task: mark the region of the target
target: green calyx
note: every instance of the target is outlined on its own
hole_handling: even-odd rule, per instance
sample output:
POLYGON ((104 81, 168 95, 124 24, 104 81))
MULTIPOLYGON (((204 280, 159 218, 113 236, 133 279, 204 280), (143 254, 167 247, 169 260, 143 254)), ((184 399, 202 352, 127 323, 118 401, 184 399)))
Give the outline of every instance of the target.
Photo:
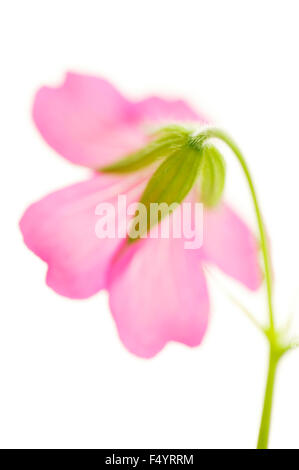
MULTIPOLYGON (((137 238, 143 237, 153 226, 157 224, 165 217, 175 210, 177 206, 181 203, 193 187, 197 177, 201 159, 201 153, 186 145, 179 150, 168 157, 157 169, 149 181, 139 202, 145 207, 144 216, 146 220, 142 221, 142 229, 137 238), (155 206, 157 210, 154 217, 151 207, 155 206)), ((128 238, 132 241, 137 239, 130 234, 128 238)))
POLYGON ((225 181, 225 172, 226 174, 225 161, 217 148, 210 144, 206 143, 202 149, 202 160, 200 174, 201 178, 200 191, 201 201, 208 207, 215 207, 219 202, 223 193, 225 181))
POLYGON ((146 146, 139 150, 108 166, 99 169, 100 172, 109 173, 117 173, 122 174, 134 172, 150 165, 160 159, 164 159, 170 156, 185 145, 190 136, 190 131, 180 126, 174 125, 162 128, 152 135, 153 140, 150 141, 146 146))
POLYGON ((137 237, 129 233, 129 241, 133 241, 143 236, 155 225, 174 210, 176 206, 183 201, 199 178, 200 186, 200 200, 208 207, 212 207, 218 204, 223 192, 225 177, 225 162, 217 149, 207 142, 207 137, 204 132, 194 136, 192 131, 181 126, 174 125, 162 128, 154 135, 148 145, 116 162, 99 170, 106 173, 112 173, 125 174, 138 171, 154 163, 161 162, 150 179, 139 202, 145 208, 144 215, 139 217, 138 225, 142 227, 137 237), (159 210, 157 216, 152 218, 150 208, 151 204, 163 206, 163 210, 159 210))

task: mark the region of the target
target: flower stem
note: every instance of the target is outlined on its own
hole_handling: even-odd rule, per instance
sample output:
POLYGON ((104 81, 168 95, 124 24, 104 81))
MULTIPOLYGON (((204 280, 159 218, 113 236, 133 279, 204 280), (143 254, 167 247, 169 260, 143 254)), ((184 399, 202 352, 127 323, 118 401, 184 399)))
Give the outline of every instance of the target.
POLYGON ((279 359, 270 346, 269 360, 268 373, 265 392, 263 409, 260 426, 257 447, 257 449, 267 449, 268 445, 268 441, 270 428, 271 418, 271 413, 273 397, 274 385, 277 366, 279 359))
POLYGON ((250 172, 245 160, 239 148, 232 138, 220 129, 211 128, 204 131, 206 136, 211 138, 215 137, 221 140, 227 144, 236 156, 240 163, 246 177, 252 198, 257 219, 259 231, 261 246, 264 262, 266 286, 267 286, 267 294, 269 317, 270 329, 273 334, 275 330, 272 300, 272 286, 270 262, 269 252, 268 248, 266 235, 263 221, 256 193, 250 172))
POLYGON ((262 253, 264 262, 265 276, 267 291, 268 314, 269 320, 269 327, 265 332, 266 338, 268 339, 270 347, 268 375, 267 380, 262 414, 257 448, 267 448, 270 427, 273 396, 274 385, 277 365, 280 358, 286 349, 279 347, 278 334, 275 328, 272 298, 272 286, 270 258, 265 229, 256 193, 250 172, 245 160, 239 148, 232 138, 220 129, 212 128, 208 128, 200 133, 201 136, 208 138, 216 138, 226 143, 236 156, 244 172, 249 188, 253 202, 258 225, 262 253))

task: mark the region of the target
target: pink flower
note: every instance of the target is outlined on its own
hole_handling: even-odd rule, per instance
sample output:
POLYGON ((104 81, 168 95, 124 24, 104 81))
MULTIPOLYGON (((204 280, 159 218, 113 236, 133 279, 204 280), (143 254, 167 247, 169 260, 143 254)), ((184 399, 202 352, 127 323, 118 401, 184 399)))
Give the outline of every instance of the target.
MULTIPOLYGON (((124 240, 116 239, 98 239, 95 234, 96 215, 95 208, 100 201, 108 201, 116 205, 118 193, 127 194, 129 201, 139 200, 146 182, 145 171, 127 176, 117 176, 93 172, 90 179, 50 194, 27 209, 21 220, 20 225, 26 246, 48 264, 47 284, 61 295, 73 298, 86 298, 103 289, 108 289, 111 309, 121 340, 130 351, 142 357, 152 357, 162 349, 168 341, 177 341, 193 347, 200 344, 207 327, 209 311, 209 299, 206 282, 202 267, 203 263, 211 263, 252 290, 257 289, 261 282, 261 275, 258 263, 256 240, 242 220, 226 204, 220 204, 217 209, 205 211, 205 233, 203 246, 197 250, 185 250, 183 239, 147 239, 134 243, 125 252, 116 256, 124 240)), ((175 101, 152 97, 136 102, 127 100, 113 86, 103 79, 69 73, 63 85, 57 88, 42 87, 36 95, 33 110, 33 117, 37 127, 48 144, 64 157, 74 163, 96 169, 120 158, 147 143, 147 126, 179 121, 203 121, 202 117, 181 100, 175 101)))

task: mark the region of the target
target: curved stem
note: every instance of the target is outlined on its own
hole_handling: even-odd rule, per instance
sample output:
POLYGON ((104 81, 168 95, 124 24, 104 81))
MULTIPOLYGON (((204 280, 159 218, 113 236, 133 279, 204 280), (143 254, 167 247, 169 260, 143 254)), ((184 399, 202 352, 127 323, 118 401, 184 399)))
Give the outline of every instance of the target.
POLYGON ((219 139, 227 144, 236 156, 244 172, 249 187, 253 202, 258 225, 262 253, 264 262, 266 286, 267 286, 267 295, 269 322, 269 328, 265 333, 270 345, 268 374, 264 399, 263 409, 260 426, 257 449, 267 448, 270 427, 274 385, 276 370, 279 359, 283 353, 278 343, 277 333, 275 329, 273 309, 272 298, 272 285, 270 259, 266 235, 263 221, 253 182, 250 172, 243 156, 239 148, 232 138, 228 136, 225 132, 215 128, 211 128, 203 131, 199 135, 206 138, 215 138, 219 139))
POLYGON ((239 148, 232 138, 230 137, 224 132, 219 129, 211 128, 204 131, 203 134, 207 137, 220 139, 227 144, 236 156, 240 163, 246 177, 252 198, 257 219, 262 252, 264 261, 265 273, 265 277, 267 289, 268 308, 269 314, 270 331, 274 334, 275 330, 273 310, 272 299, 272 287, 271 272, 269 252, 268 248, 266 235, 263 221, 252 178, 249 170, 244 158, 239 148))

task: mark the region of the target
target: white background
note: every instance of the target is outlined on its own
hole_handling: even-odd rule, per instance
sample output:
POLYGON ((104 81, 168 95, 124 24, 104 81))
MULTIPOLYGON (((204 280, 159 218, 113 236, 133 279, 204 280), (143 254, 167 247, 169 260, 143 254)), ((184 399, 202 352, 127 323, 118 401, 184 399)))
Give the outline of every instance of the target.
MULTIPOLYGON (((254 175, 271 240, 275 275, 275 307, 282 322, 292 307, 299 317, 299 302, 293 300, 298 289, 298 236, 299 154, 298 143, 299 75, 298 60, 299 30, 298 26, 299 6, 298 1, 156 1, 99 1, 21 1, 6 0, 1 3, 0 21, 1 67, 0 107, 1 163, 1 222, 0 391, 0 447, 76 447, 123 448, 132 447, 224 448, 255 447, 266 369, 267 348, 264 339, 219 288, 218 281, 249 305, 261 321, 265 313, 264 292, 250 294, 215 271, 209 283, 213 307, 209 330, 202 345, 194 350, 174 343, 152 360, 141 360, 128 353, 119 341, 108 307, 105 292, 84 301, 72 301, 58 296, 44 284, 46 266, 24 246, 17 224, 26 206, 51 191, 87 177, 86 170, 75 167, 57 155, 43 141, 33 126, 30 114, 34 92, 43 84, 59 84, 67 70, 101 75, 111 80, 126 94, 136 99, 152 93, 185 98, 232 134, 244 150, 254 175)), ((299 447, 299 351, 294 351, 281 363, 276 390, 271 442, 272 447, 299 447)), ((254 218, 243 176, 228 152, 227 198, 255 228, 254 218)))

